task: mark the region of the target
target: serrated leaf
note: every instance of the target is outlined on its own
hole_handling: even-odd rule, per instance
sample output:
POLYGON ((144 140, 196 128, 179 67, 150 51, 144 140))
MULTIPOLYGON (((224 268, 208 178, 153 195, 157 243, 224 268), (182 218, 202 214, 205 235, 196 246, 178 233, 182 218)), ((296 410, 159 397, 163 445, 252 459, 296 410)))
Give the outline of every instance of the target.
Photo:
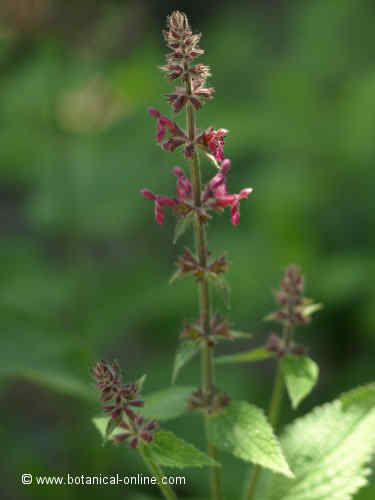
POLYGON ((172 383, 174 384, 177 378, 179 372, 185 364, 187 364, 200 350, 200 346, 198 342, 190 341, 183 341, 179 346, 175 356, 173 371, 172 376, 172 383))
POLYGON ((357 491, 367 483, 367 477, 370 472, 367 466, 375 450, 375 383, 348 392, 332 402, 317 408, 307 415, 298 419, 286 428, 281 440, 284 452, 295 474, 295 479, 291 481, 279 476, 273 476, 267 473, 262 474, 256 496, 256 500, 350 500, 357 491))
POLYGON ((154 439, 151 444, 144 447, 144 452, 146 456, 159 465, 166 467, 178 468, 199 467, 219 465, 214 460, 191 444, 190 444, 179 438, 171 432, 164 431, 160 431, 155 434, 154 439))
POLYGON ((144 407, 138 410, 147 418, 156 418, 157 420, 164 421, 176 418, 184 414, 187 410, 187 399, 196 388, 192 386, 174 386, 161 390, 145 395, 143 399, 145 403, 144 407))
POLYGON ((282 370, 288 393, 292 403, 293 408, 296 409, 301 401, 309 394, 317 382, 319 371, 319 367, 313 360, 306 356, 302 356, 288 355, 283 358, 281 362, 282 370))
POLYGON ((243 401, 231 402, 231 404, 224 413, 210 419, 209 431, 211 441, 218 447, 231 453, 235 456, 245 461, 260 465, 290 477, 294 476, 289 468, 277 439, 263 411, 255 406, 243 401))
POLYGON ((214 359, 217 364, 238 363, 242 363, 258 361, 267 359, 275 356, 275 354, 267 350, 263 346, 258 348, 254 349, 247 352, 242 352, 231 355, 227 355, 219 356, 214 359))
POLYGON ((173 240, 173 244, 176 244, 178 240, 186 231, 187 230, 194 219, 193 213, 190 213, 184 217, 182 216, 177 220, 175 228, 173 240))

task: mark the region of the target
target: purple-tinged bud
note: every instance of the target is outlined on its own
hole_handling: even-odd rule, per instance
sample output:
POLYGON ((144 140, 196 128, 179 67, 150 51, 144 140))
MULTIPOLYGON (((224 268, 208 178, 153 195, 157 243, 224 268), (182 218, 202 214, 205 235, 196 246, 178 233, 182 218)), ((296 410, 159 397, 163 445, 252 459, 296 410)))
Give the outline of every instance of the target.
POLYGON ((124 407, 124 411, 130 420, 133 421, 135 420, 137 416, 130 408, 126 407, 124 407))
POLYGON ((138 437, 134 437, 130 442, 129 444, 130 448, 135 449, 137 448, 139 442, 139 438, 138 437))
POLYGON ((113 410, 111 414, 112 419, 116 419, 117 418, 121 415, 122 411, 122 409, 121 408, 117 408, 113 410))
POLYGON ((194 144, 192 143, 190 143, 186 145, 184 151, 184 156, 187 158, 192 158, 192 157, 194 153, 194 144))
POLYGON ((137 415, 137 416, 134 421, 137 426, 142 426, 142 424, 143 424, 145 420, 143 416, 141 415, 137 415))
POLYGON ((307 347, 301 344, 292 344, 290 351, 291 353, 297 356, 305 356, 307 353, 307 347))
POLYGON ((284 355, 285 351, 285 342, 278 336, 274 334, 271 334, 267 340, 265 347, 267 351, 274 353, 275 353, 279 356, 280 356, 284 355))
POLYGON ((152 432, 144 431, 140 433, 140 436, 145 442, 150 443, 152 442, 153 438, 152 432))
POLYGON ((125 440, 129 439, 130 436, 131 438, 131 434, 129 433, 124 433, 120 434, 116 434, 118 435, 114 436, 114 440, 118 443, 120 443, 124 441, 125 440))
POLYGON ((158 426, 157 422, 154 420, 150 420, 144 427, 144 429, 148 431, 151 431, 157 428, 158 426))
POLYGON ((138 400, 132 400, 128 402, 128 405, 136 407, 143 407, 144 405, 144 401, 138 400))
POLYGON ((217 274, 221 274, 226 272, 228 268, 228 266, 227 261, 225 256, 221 256, 213 261, 208 267, 207 270, 212 273, 217 274))

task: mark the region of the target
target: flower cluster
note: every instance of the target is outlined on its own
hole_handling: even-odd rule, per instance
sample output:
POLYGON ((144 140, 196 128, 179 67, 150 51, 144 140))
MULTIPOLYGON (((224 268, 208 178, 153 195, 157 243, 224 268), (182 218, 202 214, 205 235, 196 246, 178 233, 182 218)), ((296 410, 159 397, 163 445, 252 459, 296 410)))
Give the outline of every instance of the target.
POLYGON ((209 276, 213 274, 218 275, 226 272, 228 267, 226 257, 222 256, 214 260, 209 261, 206 266, 207 267, 202 267, 197 259, 188 248, 185 248, 182 256, 180 256, 177 262, 177 270, 175 274, 172 279, 173 280, 179 277, 189 274, 193 275, 198 281, 204 279, 205 276, 209 276))
POLYGON ((209 335, 205 334, 204 328, 200 320, 199 320, 192 324, 185 324, 181 334, 181 339, 196 342, 206 342, 209 346, 213 346, 221 339, 232 340, 232 337, 228 320, 224 319, 220 314, 216 313, 212 317, 210 321, 210 326, 209 335))
POLYGON ((181 168, 176 167, 173 172, 177 176, 176 197, 172 198, 161 195, 157 195, 147 189, 140 190, 145 198, 149 199, 155 203, 155 219, 158 224, 162 224, 164 220, 163 207, 167 206, 173 208, 176 215, 186 216, 194 210, 202 222, 206 222, 209 218, 208 212, 211 210, 222 213, 226 206, 230 208, 232 225, 238 225, 240 222, 240 200, 247 199, 252 190, 251 188, 242 189, 239 194, 230 194, 227 190, 226 180, 231 164, 230 160, 226 159, 222 163, 218 172, 208 183, 202 193, 201 205, 197 207, 193 203, 191 182, 186 176, 181 168))
POLYGON ((267 340, 265 345, 265 349, 269 352, 276 354, 280 358, 284 356, 289 353, 293 354, 297 356, 303 356, 307 354, 307 349, 304 345, 291 342, 288 347, 286 341, 275 334, 271 334, 267 340))
POLYGON ((185 14, 175 11, 168 17, 168 30, 164 31, 164 35, 167 46, 171 51, 166 57, 166 64, 160 68, 166 73, 168 79, 173 80, 180 78, 185 82, 188 82, 188 87, 177 87, 174 93, 167 94, 167 99, 176 113, 178 112, 190 101, 196 110, 200 109, 203 99, 211 99, 215 89, 205 87, 206 80, 210 75, 210 70, 208 66, 192 63, 196 58, 205 52, 197 46, 202 35, 192 33, 188 20, 185 14))
POLYGON ((102 402, 106 403, 103 409, 104 413, 110 417, 107 429, 113 430, 117 429, 125 432, 116 432, 113 439, 118 442, 128 440, 130 448, 136 449, 140 441, 150 443, 153 439, 153 432, 157 425, 156 420, 150 420, 146 421, 143 416, 136 413, 135 409, 144 406, 144 402, 138 398, 141 388, 141 382, 123 384, 121 378, 120 370, 117 362, 110 364, 104 361, 99 361, 92 370, 92 374, 97 383, 97 388, 100 393, 102 402))
POLYGON ((272 332, 265 345, 266 350, 277 355, 278 357, 282 357, 290 353, 298 356, 302 356, 306 354, 307 350, 305 346, 294 342, 292 336, 294 328, 299 325, 304 325, 310 322, 312 314, 322 308, 321 304, 316 304, 310 299, 304 297, 304 279, 299 268, 295 265, 290 265, 286 270, 282 279, 280 289, 275 292, 275 301, 281 307, 276 311, 268 315, 265 319, 267 320, 280 322, 289 333, 282 338, 272 332))
POLYGON ((311 309, 312 303, 311 299, 308 299, 303 296, 304 292, 304 279, 299 268, 295 265, 290 265, 286 270, 282 279, 280 289, 275 292, 276 303, 281 306, 280 309, 272 313, 265 318, 268 320, 278 321, 284 324, 290 325, 307 324, 312 320, 309 312, 311 309))
POLYGON ((201 389, 192 393, 188 402, 188 405, 191 410, 198 410, 210 416, 213 416, 218 414, 223 410, 230 404, 231 400, 230 396, 225 393, 216 391, 210 394, 206 394, 201 389))

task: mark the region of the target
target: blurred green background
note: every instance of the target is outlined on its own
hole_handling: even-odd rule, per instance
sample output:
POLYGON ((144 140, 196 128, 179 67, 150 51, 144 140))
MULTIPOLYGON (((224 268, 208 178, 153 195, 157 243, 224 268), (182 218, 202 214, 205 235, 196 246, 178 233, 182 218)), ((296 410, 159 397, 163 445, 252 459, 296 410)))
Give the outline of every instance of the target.
MULTIPOLYGON (((230 318, 236 328, 257 333, 253 342, 243 343, 243 349, 263 342, 270 329, 261 319, 273 308, 272 290, 278 285, 283 268, 292 261, 302 266, 306 277, 308 296, 324 303, 326 308, 298 336, 311 347, 311 355, 322 366, 319 385, 297 412, 298 416, 351 387, 374 379, 375 331, 374 191, 375 167, 375 3, 371 0, 276 0, 181 2, 58 0, 2 0, 0 6, 0 301, 1 333, 0 364, 1 497, 5 500, 102 498, 140 500, 159 498, 158 491, 140 488, 28 487, 20 484, 20 473, 63 474, 133 473, 145 470, 136 457, 124 447, 104 446, 89 420, 101 411, 91 394, 93 387, 88 368, 99 358, 119 360, 128 379, 148 373, 147 391, 169 386, 178 333, 184 318, 194 319, 197 307, 195 284, 189 279, 167 286, 182 245, 191 245, 190 234, 172 247, 173 216, 160 228, 153 222, 152 205, 138 194, 142 186, 164 194, 174 194, 173 166, 186 164, 180 155, 163 153, 154 141, 155 121, 146 114, 147 105, 168 113, 163 94, 170 87, 157 68, 165 51, 160 32, 167 14, 176 7, 186 11, 195 29, 203 32, 201 46, 207 51, 201 61, 212 65, 216 98, 199 113, 199 125, 229 128, 225 154, 234 162, 228 185, 233 192, 250 185, 255 193, 242 205, 241 226, 232 228, 228 214, 215 219, 208 232, 212 252, 228 251, 230 263, 231 303, 230 318)), ((219 386, 233 396, 267 407, 273 376, 272 362, 251 365, 219 366, 217 372, 219 386)), ((204 448, 200 418, 193 417, 173 421, 167 427, 204 448)), ((206 471, 189 471, 180 498, 207 499, 206 471)), ((227 498, 239 498, 238 484, 245 476, 246 466, 225 456, 227 498)), ((195 361, 182 372, 180 384, 198 384, 198 365, 195 361)), ((375 481, 355 496, 359 500, 375 498, 375 481)), ((290 420, 293 412, 284 404, 283 422, 290 420)), ((220 346, 220 352, 232 352, 242 345, 220 346)), ((226 311, 221 296, 215 297, 218 310, 226 311)), ((212 166, 204 164, 205 177, 212 174, 212 166)))

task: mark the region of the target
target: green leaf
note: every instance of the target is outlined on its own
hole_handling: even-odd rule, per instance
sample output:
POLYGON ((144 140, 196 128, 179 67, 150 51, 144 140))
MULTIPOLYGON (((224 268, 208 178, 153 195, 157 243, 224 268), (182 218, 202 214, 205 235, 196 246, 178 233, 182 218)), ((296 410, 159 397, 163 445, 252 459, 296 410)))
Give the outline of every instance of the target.
POLYGON ((212 162, 214 166, 218 169, 220 168, 220 166, 215 157, 211 154, 206 152, 205 154, 208 159, 212 162))
POLYGON ((211 440, 217 447, 230 452, 235 456, 245 461, 254 463, 293 478, 293 475, 284 457, 280 446, 267 419, 262 410, 243 401, 231 402, 231 404, 224 413, 210 419, 209 431, 211 440))
POLYGON ((179 438, 171 432, 164 431, 160 431, 155 434, 154 439, 151 444, 144 447, 144 452, 146 456, 159 465, 166 467, 177 468, 198 467, 218 465, 214 460, 191 444, 190 444, 179 438))
MULTIPOLYGON (((230 336, 228 339, 228 340, 245 339, 249 339, 253 337, 253 334, 251 333, 240 331, 234 330, 230 330, 230 333, 229 331, 230 336)), ((224 339, 226 339, 225 336, 224 339)))
POLYGON ((145 406, 139 409, 142 414, 147 418, 156 418, 157 420, 164 421, 176 418, 184 414, 187 410, 187 399, 196 388, 192 386, 174 386, 161 390, 145 395, 143 398, 145 402, 145 406))
POLYGON ((182 216, 178 218, 175 228, 173 240, 173 244, 176 244, 178 240, 186 231, 187 230, 194 219, 193 213, 191 211, 189 214, 184 217, 182 216))
POLYGON ((311 316, 311 315, 320 310, 324 308, 323 304, 319 303, 312 303, 302 307, 302 315, 305 317, 311 316))
POLYGON ((247 352, 242 352, 231 355, 227 355, 216 357, 215 362, 219 364, 236 363, 241 363, 258 361, 267 359, 276 355, 270 352, 263 347, 258 348, 254 349, 247 352))
POLYGON ((368 465, 375 450, 375 383, 348 392, 332 402, 317 408, 307 415, 297 420, 287 427, 281 439, 284 452, 295 474, 293 481, 266 473, 261 476, 256 500, 350 500, 357 491, 366 484, 369 473, 368 465))
POLYGON ((123 430, 119 429, 111 428, 110 424, 111 418, 109 417, 96 417, 92 419, 92 422, 99 432, 102 438, 104 443, 110 439, 117 434, 123 432, 123 430))
POLYGON ((103 445, 108 441, 112 440, 115 436, 124 432, 124 429, 119 428, 117 423, 116 423, 109 417, 103 416, 105 417, 99 416, 101 417, 96 417, 92 419, 94 425, 99 432, 103 440, 103 445))
POLYGON ((172 383, 174 384, 177 378, 179 372, 185 364, 187 364, 200 350, 200 346, 198 342, 190 341, 183 341, 179 346, 175 356, 173 371, 172 378, 172 383))
POLYGON ((95 403, 98 399, 97 394, 93 387, 93 385, 82 380, 62 371, 30 369, 24 369, 20 368, 13 373, 10 371, 1 373, 1 377, 8 378, 23 378, 61 394, 79 398, 86 401, 95 403))
POLYGON ((142 392, 144 384, 146 380, 147 376, 145 373, 144 375, 139 378, 136 382, 137 388, 138 388, 138 392, 142 392))
POLYGON ((318 378, 319 370, 318 366, 310 357, 302 356, 288 355, 282 359, 281 364, 282 370, 288 393, 292 403, 293 408, 296 409, 301 401, 309 394, 315 385, 318 378))
MULTIPOLYGON (((184 414, 187 409, 187 399, 196 388, 192 386, 175 386, 162 390, 153 392, 143 397, 146 406, 138 409, 141 414, 147 418, 154 418, 160 421, 167 421, 178 417, 184 414)), ((111 417, 97 417, 93 419, 93 423, 103 438, 104 441, 116 435, 117 432, 123 432, 120 430, 107 428, 111 417)))

